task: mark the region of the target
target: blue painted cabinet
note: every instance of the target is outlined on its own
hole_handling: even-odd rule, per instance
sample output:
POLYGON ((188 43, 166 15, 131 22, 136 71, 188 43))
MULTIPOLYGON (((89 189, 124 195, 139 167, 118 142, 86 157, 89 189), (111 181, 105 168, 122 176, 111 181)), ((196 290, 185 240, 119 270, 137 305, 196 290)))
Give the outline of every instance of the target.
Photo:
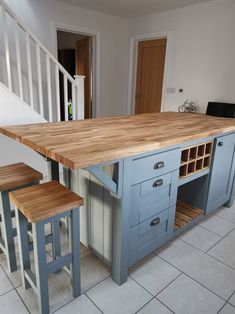
POLYGON ((214 154, 212 165, 207 202, 207 206, 206 211, 208 213, 218 208, 226 203, 230 198, 232 186, 234 175, 234 160, 235 138, 235 134, 231 134, 225 136, 219 137, 215 139, 214 154))
POLYGON ((179 174, 180 154, 180 149, 174 149, 163 153, 151 154, 140 158, 132 159, 131 181, 129 207, 130 207, 129 226, 128 255, 128 266, 132 265, 173 237, 174 229, 175 206, 177 197, 177 191, 179 174))

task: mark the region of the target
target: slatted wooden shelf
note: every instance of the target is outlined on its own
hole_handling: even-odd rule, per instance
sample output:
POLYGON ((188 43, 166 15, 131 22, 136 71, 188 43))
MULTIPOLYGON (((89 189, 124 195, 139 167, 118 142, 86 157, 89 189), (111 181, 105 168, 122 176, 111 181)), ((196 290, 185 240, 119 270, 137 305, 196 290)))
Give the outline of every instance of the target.
POLYGON ((211 160, 213 144, 210 140, 210 142, 206 142, 199 145, 188 147, 186 149, 182 150, 181 155, 180 175, 180 179, 182 179, 191 175, 199 172, 209 168, 211 160))
POLYGON ((176 209, 175 220, 174 229, 176 230, 184 227, 191 222, 191 221, 200 216, 203 214, 203 210, 199 208, 195 207, 194 207, 179 200, 177 202, 176 209))

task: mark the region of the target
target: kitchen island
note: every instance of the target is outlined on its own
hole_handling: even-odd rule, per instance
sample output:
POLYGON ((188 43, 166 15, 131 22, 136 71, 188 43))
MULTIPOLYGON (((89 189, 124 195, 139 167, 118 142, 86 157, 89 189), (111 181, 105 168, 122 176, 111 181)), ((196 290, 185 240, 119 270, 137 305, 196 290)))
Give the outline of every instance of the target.
MULTIPOLYGON (((234 152, 235 144, 235 119, 216 118, 200 114, 184 114, 167 112, 131 116, 104 118, 88 120, 4 127, 0 128, 0 133, 28 146, 51 160, 52 178, 59 180, 59 163, 69 169, 69 186, 76 192, 80 191, 91 186, 90 182, 91 178, 84 174, 89 172, 95 180, 95 184, 101 182, 105 190, 105 196, 112 211, 112 268, 113 279, 120 285, 126 281, 129 267, 173 237, 200 220, 204 215, 225 204, 230 207, 233 201, 235 164, 234 152), (85 171, 80 181, 77 175, 77 171, 85 171)), ((99 187, 87 191, 87 198, 95 196, 99 199, 99 187)), ((99 229, 95 228, 94 236, 99 236, 99 229)), ((85 229, 88 228, 91 220, 87 219, 85 229)), ((103 194, 101 200, 105 201, 103 194)))

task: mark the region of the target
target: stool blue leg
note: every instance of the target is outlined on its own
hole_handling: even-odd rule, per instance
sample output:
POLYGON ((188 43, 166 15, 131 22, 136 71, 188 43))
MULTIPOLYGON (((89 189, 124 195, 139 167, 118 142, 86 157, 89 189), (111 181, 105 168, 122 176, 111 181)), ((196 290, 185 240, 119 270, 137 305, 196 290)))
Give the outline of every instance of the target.
POLYGON ((7 261, 9 272, 13 272, 17 270, 16 256, 15 251, 14 236, 12 222, 11 211, 8 193, 7 191, 3 191, 2 193, 1 191, 2 203, 2 213, 3 233, 4 247, 7 260, 7 261))
POLYGON ((29 246, 28 227, 28 221, 26 217, 16 208, 16 220, 18 237, 19 249, 20 264, 21 274, 24 289, 25 288, 26 289, 30 287, 29 283, 25 277, 25 270, 30 269, 30 256, 29 254, 30 250, 29 246))
POLYGON ((36 223, 32 223, 33 240, 34 250, 35 269, 36 281, 38 301, 40 313, 44 314, 48 314, 49 312, 49 306, 48 283, 48 278, 46 258, 45 241, 44 224, 43 222, 40 222, 36 223))
POLYGON ((71 214, 70 225, 70 230, 71 234, 70 239, 70 243, 72 255, 71 273, 73 292, 73 296, 74 298, 78 297, 81 293, 80 274, 80 217, 79 208, 77 208, 72 210, 71 214))
MULTIPOLYGON (((53 238, 52 242, 52 246, 53 260, 55 260, 61 256, 60 236, 60 220, 58 219, 54 221, 51 224, 53 238)), ((55 272, 57 273, 61 271, 59 270, 55 272)))

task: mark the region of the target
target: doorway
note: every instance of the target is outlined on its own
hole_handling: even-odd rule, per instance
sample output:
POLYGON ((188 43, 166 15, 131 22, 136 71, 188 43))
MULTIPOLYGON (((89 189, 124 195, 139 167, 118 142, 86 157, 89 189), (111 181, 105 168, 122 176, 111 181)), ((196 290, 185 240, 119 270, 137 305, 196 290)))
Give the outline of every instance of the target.
MULTIPOLYGON (((91 118, 94 116, 93 107, 94 106, 93 101, 93 90, 92 86, 94 86, 93 79, 94 75, 93 74, 94 69, 93 64, 94 57, 93 55, 94 49, 93 49, 95 38, 95 36, 91 36, 83 34, 75 33, 62 30, 57 30, 57 48, 58 60, 62 65, 69 73, 72 77, 75 75, 85 75, 84 88, 85 88, 84 103, 85 103, 84 114, 85 119, 91 118)), ((61 107, 61 120, 65 120, 64 109, 64 91, 62 87, 60 91, 61 107)), ((72 93, 71 86, 68 85, 68 99, 71 99, 72 93)), ((60 81, 61 79, 60 86, 63 86, 63 76, 61 73, 60 81)))
POLYGON ((136 78, 136 84, 134 104, 136 114, 143 113, 160 112, 161 110, 164 77, 165 65, 166 54, 167 38, 162 38, 160 39, 146 40, 142 40, 138 42, 136 78))

